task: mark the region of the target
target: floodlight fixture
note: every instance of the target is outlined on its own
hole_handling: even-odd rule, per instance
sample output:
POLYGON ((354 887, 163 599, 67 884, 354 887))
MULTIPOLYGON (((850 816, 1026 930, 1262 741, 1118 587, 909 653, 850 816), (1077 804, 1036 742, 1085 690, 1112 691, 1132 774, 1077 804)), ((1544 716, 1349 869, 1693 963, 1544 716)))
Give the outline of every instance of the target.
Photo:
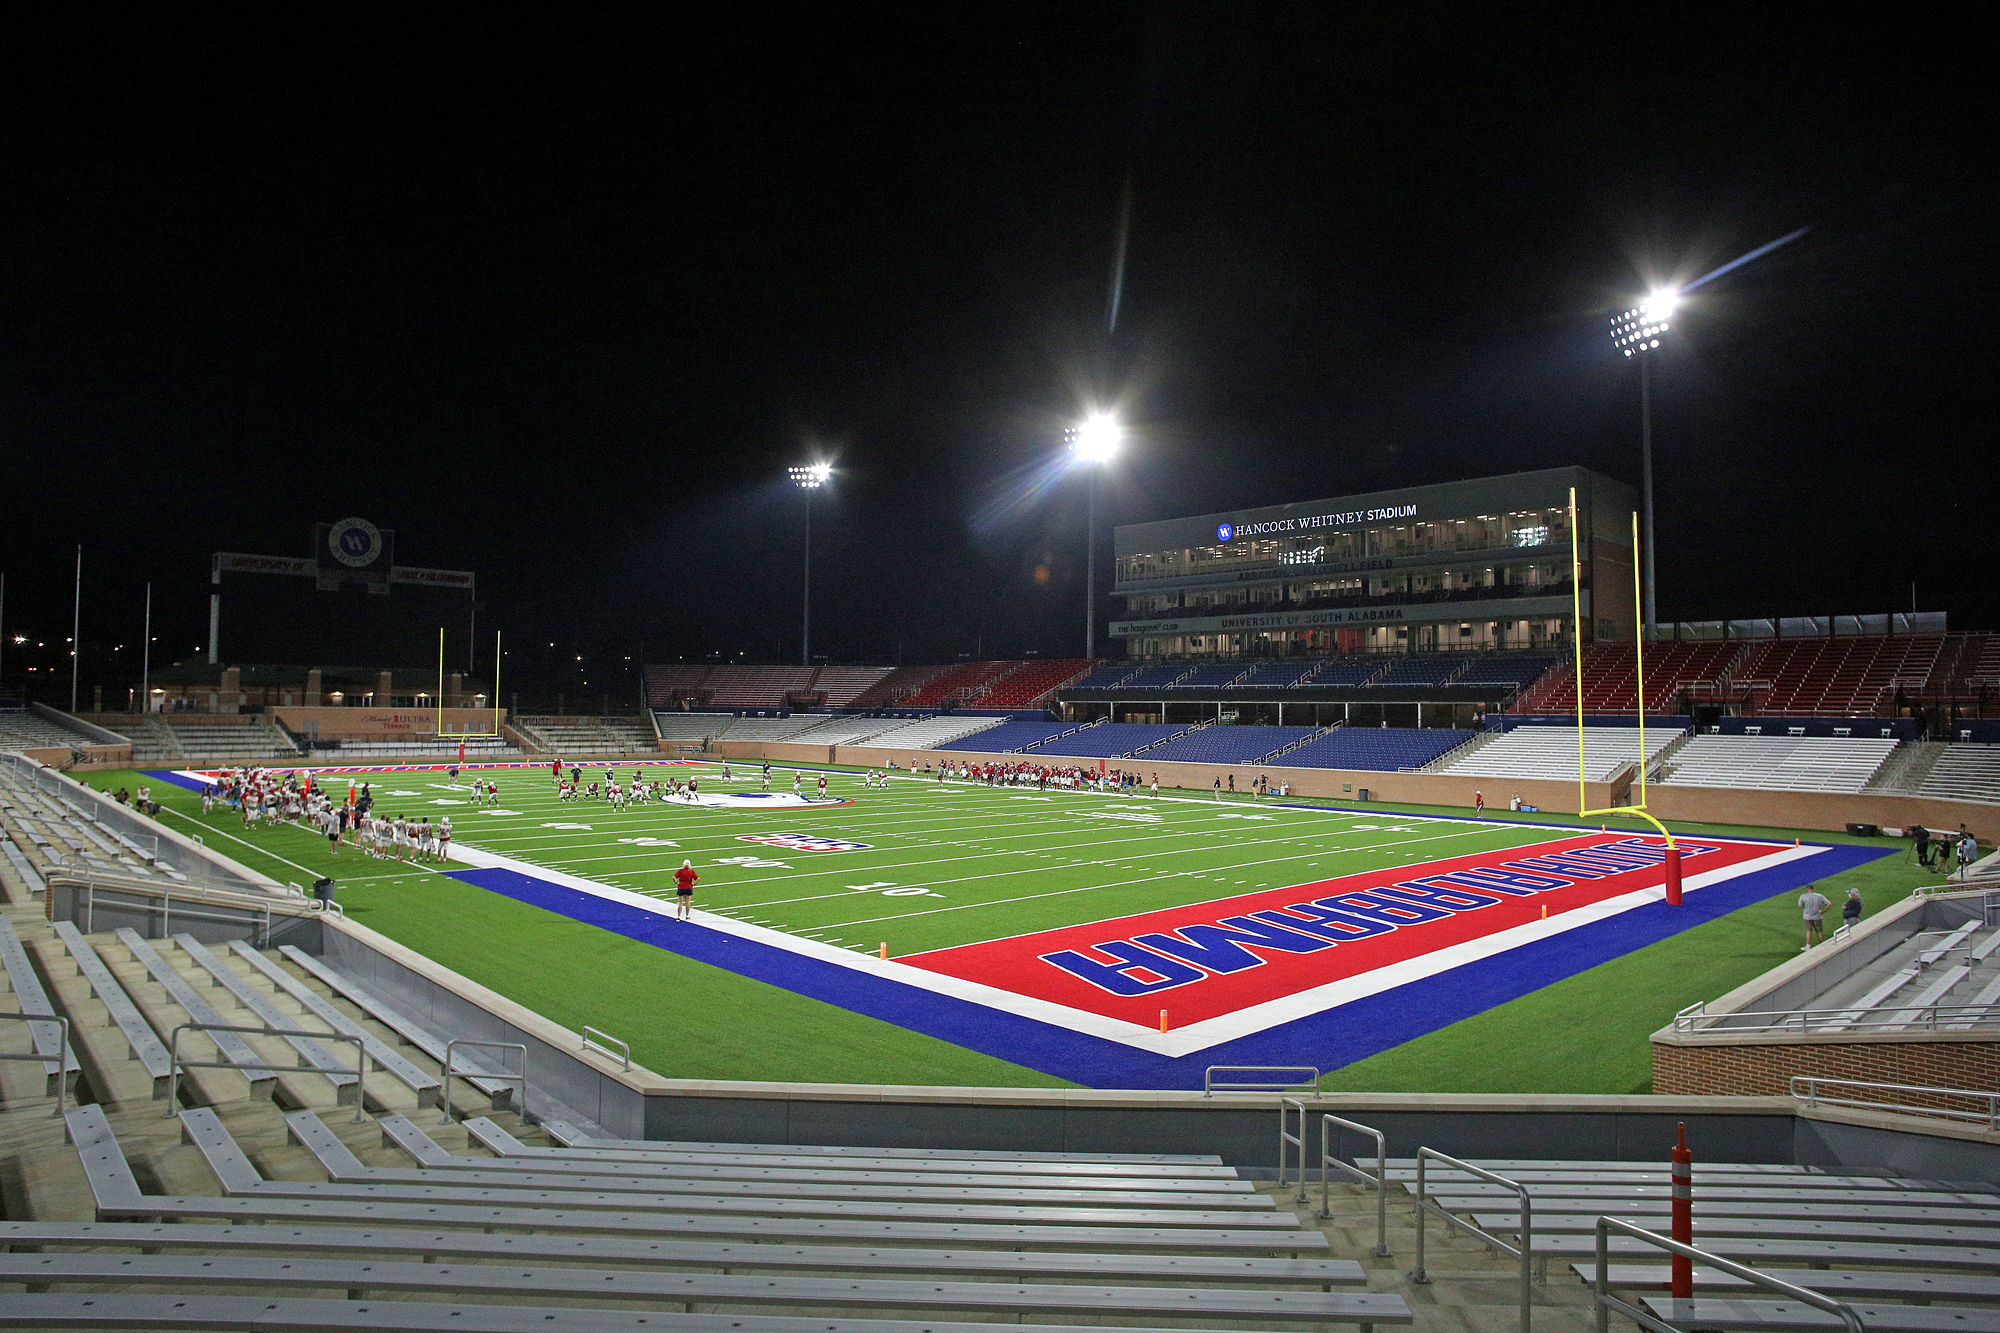
POLYGON ((1085 463, 1102 464, 1115 455, 1123 439, 1124 431, 1114 414, 1102 411, 1091 413, 1069 431, 1069 445, 1075 456, 1085 463))
POLYGON ((826 484, 832 475, 832 466, 824 461, 805 465, 792 466, 788 470, 790 481, 804 489, 816 489, 826 484))
POLYGON ((811 532, 811 509, 813 492, 825 486, 830 479, 833 471, 831 464, 822 460, 803 465, 790 466, 787 471, 790 481, 804 492, 805 509, 804 518, 804 550, 802 588, 802 665, 811 666, 810 628, 811 532))

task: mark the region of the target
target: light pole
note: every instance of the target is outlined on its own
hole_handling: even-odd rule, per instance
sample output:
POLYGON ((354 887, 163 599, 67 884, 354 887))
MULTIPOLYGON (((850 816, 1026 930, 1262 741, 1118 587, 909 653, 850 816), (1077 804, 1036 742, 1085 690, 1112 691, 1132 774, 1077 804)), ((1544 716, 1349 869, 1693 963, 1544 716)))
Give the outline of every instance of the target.
POLYGON ((1653 291, 1645 302, 1612 318, 1613 343, 1626 357, 1639 361, 1641 410, 1643 556, 1642 585, 1642 635, 1648 642, 1657 638, 1656 576, 1652 434, 1650 403, 1650 361, 1669 329, 1668 320, 1678 303, 1679 293, 1671 288, 1653 291))
POLYGON ((791 481, 804 491, 805 507, 805 530, 802 599, 802 666, 811 667, 810 640, 810 563, 811 541, 811 504, 813 493, 828 482, 832 473, 831 465, 823 462, 816 462, 812 464, 792 467, 787 471, 791 481))
POLYGON ((1088 469, 1087 491, 1086 598, 1086 659, 1095 657, 1095 518, 1097 478, 1102 469, 1116 453, 1124 435, 1123 427, 1111 413, 1099 411, 1090 413, 1083 421, 1069 430, 1069 448, 1077 462, 1088 469))

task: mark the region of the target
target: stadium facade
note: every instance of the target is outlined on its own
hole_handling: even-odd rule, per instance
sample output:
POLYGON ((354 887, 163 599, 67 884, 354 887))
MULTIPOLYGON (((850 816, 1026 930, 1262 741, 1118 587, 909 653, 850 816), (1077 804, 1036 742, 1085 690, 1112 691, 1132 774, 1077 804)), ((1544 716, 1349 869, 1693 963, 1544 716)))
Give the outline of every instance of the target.
POLYGON ((1577 633, 1572 591, 1569 495, 1576 492, 1583 642, 1629 641, 1637 635, 1630 523, 1638 501, 1634 488, 1580 467, 1565 467, 1122 526, 1114 534, 1116 574, 1113 592, 1123 614, 1108 627, 1132 659, 1260 658, 1374 652, 1384 653, 1534 649, 1569 644, 1577 633))

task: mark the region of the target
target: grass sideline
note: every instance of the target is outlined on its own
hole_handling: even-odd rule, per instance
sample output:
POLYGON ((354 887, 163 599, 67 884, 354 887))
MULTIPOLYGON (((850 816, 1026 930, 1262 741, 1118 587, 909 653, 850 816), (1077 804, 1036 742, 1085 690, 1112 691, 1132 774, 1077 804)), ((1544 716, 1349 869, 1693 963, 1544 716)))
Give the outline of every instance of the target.
MULTIPOLYGON (((429 869, 326 856, 323 840, 289 827, 243 832, 236 817, 217 815, 208 825, 223 837, 217 848, 277 877, 297 881, 329 864, 341 871, 343 904, 355 919, 572 1028, 587 1022, 631 1040, 635 1060, 671 1077, 829 1082, 1058 1087, 1063 1080, 813 1001, 442 877, 429 869), (571 978, 591 977, 586 993, 571 978)), ((1638 1093, 1650 1089, 1649 1035, 1686 1004, 1718 995, 1796 954, 1803 938, 1792 894, 1757 903, 1328 1075, 1328 1089, 1363 1091, 1549 1093, 1638 1093)), ((1923 873, 1894 855, 1823 881, 1836 901, 1854 883, 1872 914, 1904 896, 1923 873)), ((198 800, 177 786, 154 782, 156 797, 186 820, 201 822, 198 800)), ((1685 832, 1791 839, 1797 831, 1735 826, 1689 826, 1685 832)), ((1464 809, 1399 805, 1362 813, 1465 816, 1464 809)), ((120 772, 89 775, 98 788, 139 785, 141 774, 120 772)), ((1488 816, 1496 834, 1507 823, 1564 823, 1552 813, 1512 820, 1505 813, 1488 816)), ((1577 826, 1645 829, 1638 820, 1594 819, 1577 826)), ((1813 833, 1811 841, 1884 844, 1879 840, 1813 833)), ((1217 896, 1215 889, 1196 885, 1193 900, 1217 896)), ((1355 811, 1350 803, 1291 802, 1355 811)), ((502 774, 503 800, 517 790, 502 774)), ((596 821, 605 807, 584 806, 596 821)))

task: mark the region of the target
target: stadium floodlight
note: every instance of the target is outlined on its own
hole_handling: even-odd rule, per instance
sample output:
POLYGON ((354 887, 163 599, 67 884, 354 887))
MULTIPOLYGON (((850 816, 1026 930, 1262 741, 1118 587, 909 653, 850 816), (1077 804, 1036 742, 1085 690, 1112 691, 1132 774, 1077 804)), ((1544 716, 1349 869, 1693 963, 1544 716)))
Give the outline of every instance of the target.
POLYGON ((1613 345, 1626 357, 1640 362, 1643 544, 1642 638, 1657 638, 1657 621, 1651 412, 1650 407, 1650 354, 1659 350, 1670 327, 1669 319, 1679 305, 1680 291, 1663 287, 1650 292, 1643 302, 1611 318, 1613 345))
POLYGON ((812 496, 814 492, 827 484, 833 473, 831 465, 824 461, 816 461, 809 464, 792 466, 788 470, 789 480, 803 492, 805 502, 804 531, 804 556, 802 590, 802 665, 811 667, 810 638, 810 573, 812 496))
POLYGON ((1124 429, 1114 414, 1101 410, 1090 412, 1080 423, 1068 429, 1068 446, 1074 459, 1088 467, 1087 492, 1087 542, 1084 562, 1086 570, 1086 659, 1095 657, 1095 522, 1097 478, 1103 467, 1116 455, 1124 437, 1124 429))

